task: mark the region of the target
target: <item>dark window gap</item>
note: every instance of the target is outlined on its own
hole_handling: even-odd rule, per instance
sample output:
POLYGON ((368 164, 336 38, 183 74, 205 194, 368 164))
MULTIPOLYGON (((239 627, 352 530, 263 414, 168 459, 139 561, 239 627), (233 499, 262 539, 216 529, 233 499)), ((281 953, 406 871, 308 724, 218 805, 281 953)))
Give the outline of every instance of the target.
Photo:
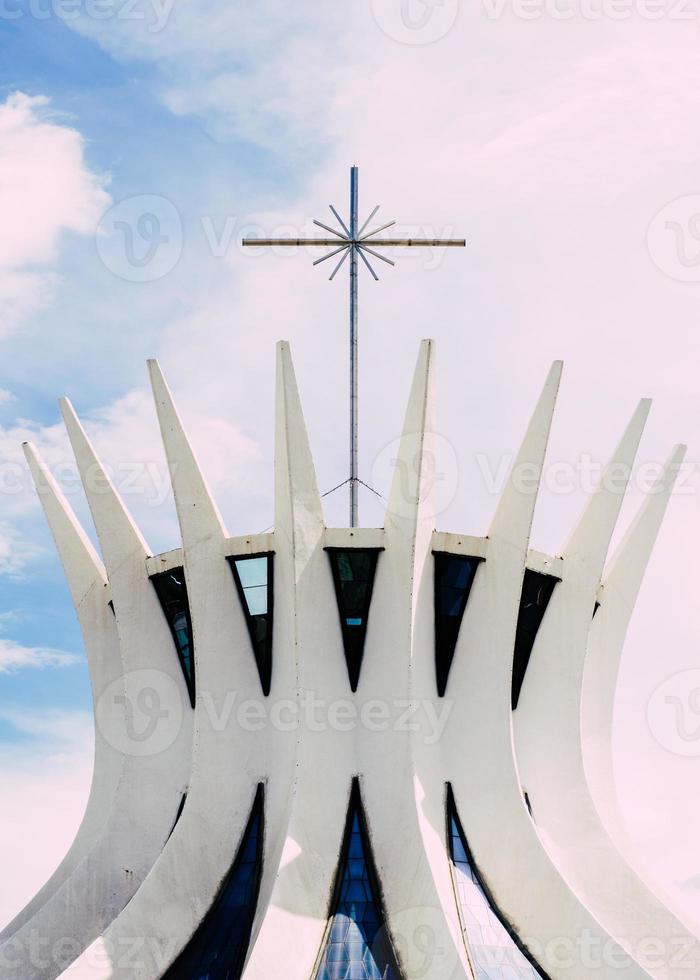
POLYGON ((195 933, 176 961, 164 974, 162 980, 240 980, 248 950, 259 893, 262 870, 264 834, 264 785, 259 783, 250 815, 231 869, 224 878, 215 900, 195 933))
POLYGON ((344 650, 351 690, 357 691, 362 663, 372 596, 378 558, 381 548, 343 548, 327 547, 326 551, 329 555, 340 621, 344 650))
POLYGON ((361 799, 359 780, 355 777, 352 783, 348 812, 336 877, 331 898, 328 926, 314 976, 316 980, 333 980, 340 962, 346 964, 348 976, 380 976, 385 980, 402 980, 396 957, 389 937, 381 894, 381 887, 374 863, 366 820, 361 799), (361 972, 366 963, 366 972, 361 972))
POLYGON ((150 577, 171 632, 187 687, 191 705, 194 709, 196 693, 193 633, 184 568, 177 567, 150 577))
POLYGON ((264 695, 268 697, 271 687, 274 598, 274 554, 270 552, 249 555, 228 557, 228 562, 231 569, 243 610, 264 695))
POLYGON ((478 566, 485 560, 479 557, 466 556, 443 552, 433 552, 434 560, 434 603, 436 683, 439 697, 443 697, 445 694, 461 625, 478 566))
POLYGON ((512 711, 517 708, 526 673, 536 638, 556 585, 560 582, 559 578, 526 568, 524 575, 516 631, 514 650, 511 695, 512 711))

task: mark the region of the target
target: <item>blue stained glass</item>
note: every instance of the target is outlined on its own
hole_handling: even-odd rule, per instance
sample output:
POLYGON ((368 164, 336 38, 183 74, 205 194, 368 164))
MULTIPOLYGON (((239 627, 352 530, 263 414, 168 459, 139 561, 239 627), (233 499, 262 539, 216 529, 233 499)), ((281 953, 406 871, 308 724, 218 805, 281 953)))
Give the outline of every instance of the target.
POLYGON ((456 816, 452 802, 449 804, 449 840, 454 882, 458 900, 461 921, 466 943, 474 968, 476 980, 542 980, 541 976, 524 955, 493 909, 474 871, 456 816))
POLYGON ((179 659, 187 685, 191 703, 194 708, 195 700, 195 678, 192 633, 187 590, 183 568, 179 567, 155 575, 151 578, 175 643, 179 659))
POLYGON ((359 809, 359 799, 354 799, 352 805, 349 841, 345 845, 346 858, 342 873, 336 908, 329 929, 326 944, 315 980, 401 980, 383 925, 383 918, 373 887, 369 862, 372 858, 366 850, 359 809))
POLYGON ((193 938, 175 963, 164 975, 163 980, 239 980, 246 957, 258 895, 262 862, 263 830, 263 788, 259 786, 246 830, 233 865, 216 899, 193 938))

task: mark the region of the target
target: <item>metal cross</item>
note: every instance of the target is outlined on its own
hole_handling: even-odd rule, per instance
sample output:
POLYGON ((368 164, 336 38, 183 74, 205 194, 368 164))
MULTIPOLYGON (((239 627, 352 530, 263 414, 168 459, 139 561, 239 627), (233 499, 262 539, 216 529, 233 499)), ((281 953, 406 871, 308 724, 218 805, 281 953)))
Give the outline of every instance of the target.
POLYGON ((367 233, 366 229, 379 210, 379 206, 375 207, 365 222, 359 228, 358 167, 352 166, 350 178, 350 225, 345 224, 337 210, 330 204, 330 210, 342 230, 338 230, 317 220, 313 223, 331 234, 333 238, 280 238, 276 239, 246 238, 242 243, 245 247, 266 246, 306 246, 331 248, 329 252, 312 263, 318 265, 334 257, 340 256, 329 278, 332 281, 349 256, 350 260, 350 476, 345 482, 349 484, 350 526, 355 528, 358 523, 358 489, 361 482, 358 473, 358 257, 362 261, 376 282, 379 278, 369 260, 368 255, 394 266, 394 262, 375 249, 385 247, 466 247, 465 239, 420 239, 380 238, 374 237, 397 223, 392 220, 367 233))

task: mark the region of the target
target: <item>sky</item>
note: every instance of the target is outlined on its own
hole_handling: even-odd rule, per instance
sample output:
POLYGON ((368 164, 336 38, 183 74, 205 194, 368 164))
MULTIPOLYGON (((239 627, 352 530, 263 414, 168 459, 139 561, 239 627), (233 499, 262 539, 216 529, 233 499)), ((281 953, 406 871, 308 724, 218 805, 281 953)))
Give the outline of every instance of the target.
MULTIPOLYGON (((641 396, 655 399, 618 536, 642 501, 649 473, 681 441, 690 448, 628 635, 617 698, 615 745, 618 786, 631 834, 653 873, 689 916, 700 922, 700 844, 695 821, 700 775, 700 556, 700 420, 697 372, 700 281, 700 2, 691 0, 361 0, 354 5, 187 0, 0 0, 0 799, 0 925, 30 898, 62 856, 79 822, 89 786, 92 746, 89 680, 82 643, 62 573, 24 465, 20 443, 29 438, 40 447, 90 534, 94 535, 58 414, 57 396, 71 397, 155 554, 180 544, 144 363, 154 355, 161 362, 232 535, 260 531, 272 524, 274 342, 290 340, 322 490, 346 478, 347 382, 346 286, 312 265, 312 252, 246 253, 239 244, 244 234, 304 234, 329 217, 328 203, 347 213, 349 166, 360 166, 360 206, 411 235, 466 237, 467 250, 396 252, 377 285, 363 274, 361 286, 361 477, 384 493, 420 338, 436 339, 441 481, 439 529, 485 534, 498 496, 490 476, 514 453, 552 359, 565 359, 564 377, 549 452, 549 465, 567 464, 572 475, 563 491, 545 478, 531 544, 544 552, 560 552, 585 501, 589 470, 609 456, 641 396), (681 700, 685 739, 653 722, 669 689, 681 700)), ((381 501, 367 491, 361 499, 362 523, 382 525, 381 501)), ((345 498, 326 497, 328 524, 345 523, 345 498)))

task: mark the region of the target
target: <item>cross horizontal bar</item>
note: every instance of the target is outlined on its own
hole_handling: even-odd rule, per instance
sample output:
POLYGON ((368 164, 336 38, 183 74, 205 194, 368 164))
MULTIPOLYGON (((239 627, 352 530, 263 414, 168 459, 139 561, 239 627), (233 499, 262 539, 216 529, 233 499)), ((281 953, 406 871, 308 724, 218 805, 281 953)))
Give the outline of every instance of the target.
MULTIPOLYGON (((343 242, 346 240, 336 237, 331 239, 318 238, 304 239, 289 239, 285 238, 279 239, 243 239, 242 246, 308 246, 331 247, 338 246, 339 242, 343 242)), ((347 244, 351 244, 348 240, 347 244)))
MULTIPOLYGON (((376 239, 371 239, 373 247, 381 246, 386 247, 466 247, 466 240, 462 239, 376 239)), ((287 246, 298 247, 302 246, 329 247, 337 246, 340 241, 346 241, 337 237, 330 239, 317 238, 303 239, 243 239, 242 245, 247 247, 254 246, 287 246)), ((346 240, 348 244, 353 244, 352 240, 346 240)), ((357 244, 362 244, 364 240, 358 240, 357 244)))
MULTIPOLYGON (((389 247, 466 247, 466 240, 462 239, 378 239, 372 238, 370 240, 373 247, 382 246, 389 247)), ((363 239, 359 244, 365 244, 363 239)))

